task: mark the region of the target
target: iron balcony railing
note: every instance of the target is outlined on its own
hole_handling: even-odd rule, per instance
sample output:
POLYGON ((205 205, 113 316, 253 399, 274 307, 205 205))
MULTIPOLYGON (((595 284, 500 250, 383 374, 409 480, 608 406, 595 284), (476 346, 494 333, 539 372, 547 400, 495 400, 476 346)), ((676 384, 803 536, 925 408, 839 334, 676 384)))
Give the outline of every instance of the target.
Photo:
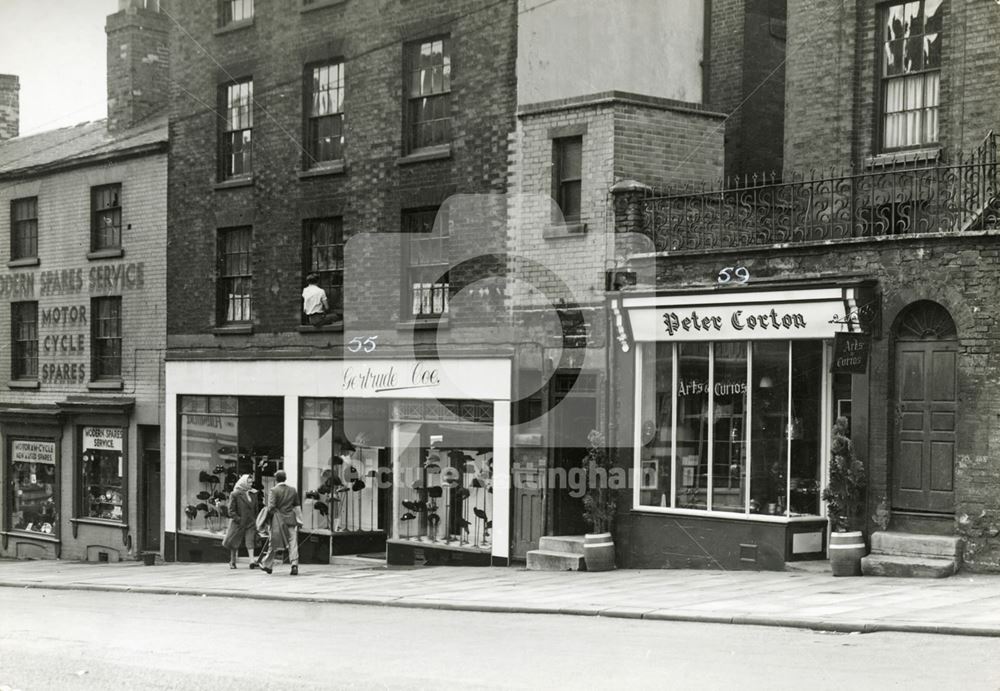
POLYGON ((649 194, 639 201, 620 196, 616 199, 618 218, 631 218, 631 222, 617 225, 622 230, 643 232, 653 240, 657 251, 707 250, 934 233, 956 233, 1000 227, 1000 206, 997 170, 997 147, 995 135, 990 131, 980 147, 951 164, 912 162, 886 169, 819 176, 789 176, 778 182, 776 175, 745 178, 737 185, 712 191, 704 190, 665 195, 649 194))

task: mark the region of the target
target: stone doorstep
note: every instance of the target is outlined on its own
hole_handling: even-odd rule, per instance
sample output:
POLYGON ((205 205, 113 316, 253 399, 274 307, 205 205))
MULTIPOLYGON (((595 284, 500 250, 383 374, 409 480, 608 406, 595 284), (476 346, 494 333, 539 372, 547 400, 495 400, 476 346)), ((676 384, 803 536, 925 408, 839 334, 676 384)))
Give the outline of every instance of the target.
POLYGON ((538 550, 533 550, 526 553, 526 569, 530 571, 585 571, 584 555, 556 551, 538 550))
POLYGON ((879 554, 872 554, 862 558, 861 564, 863 576, 881 576, 911 578, 943 578, 953 575, 957 570, 957 562, 953 559, 934 557, 879 554))
POLYGON ((539 550, 551 552, 559 552, 582 555, 584 554, 584 544, 585 538, 582 536, 541 536, 539 542, 539 550))
POLYGON ((885 554, 907 556, 922 556, 946 558, 955 560, 960 559, 962 552, 962 538, 955 536, 948 536, 925 534, 918 534, 888 531, 877 531, 871 535, 871 554, 885 554))

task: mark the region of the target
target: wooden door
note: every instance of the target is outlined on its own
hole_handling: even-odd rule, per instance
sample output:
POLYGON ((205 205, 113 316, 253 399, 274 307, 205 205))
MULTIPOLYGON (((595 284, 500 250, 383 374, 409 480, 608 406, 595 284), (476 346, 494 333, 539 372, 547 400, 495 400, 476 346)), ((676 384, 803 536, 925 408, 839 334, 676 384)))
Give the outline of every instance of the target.
POLYGON ((544 535, 545 521, 545 492, 546 466, 544 450, 540 449, 534 458, 523 458, 517 463, 513 478, 514 521, 512 539, 512 559, 526 559, 527 552, 538 547, 540 537, 544 535))
POLYGON ((954 477, 957 417, 957 346, 955 341, 921 340, 917 341, 899 340, 896 346, 896 439, 893 465, 892 508, 915 511, 948 513, 954 511, 954 477))
POLYGON ((161 520, 161 459, 159 445, 159 428, 154 426, 139 426, 139 445, 141 457, 141 493, 142 549, 150 551, 160 551, 161 520))

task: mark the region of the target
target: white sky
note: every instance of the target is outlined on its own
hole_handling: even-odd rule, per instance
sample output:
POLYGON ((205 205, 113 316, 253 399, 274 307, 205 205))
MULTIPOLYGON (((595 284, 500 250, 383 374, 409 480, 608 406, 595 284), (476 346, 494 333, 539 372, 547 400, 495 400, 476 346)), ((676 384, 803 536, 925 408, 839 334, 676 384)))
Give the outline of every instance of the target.
POLYGON ((0 0, 0 74, 14 74, 20 78, 20 134, 25 135, 106 117, 106 39, 104 28, 106 16, 117 11, 119 0, 0 0))

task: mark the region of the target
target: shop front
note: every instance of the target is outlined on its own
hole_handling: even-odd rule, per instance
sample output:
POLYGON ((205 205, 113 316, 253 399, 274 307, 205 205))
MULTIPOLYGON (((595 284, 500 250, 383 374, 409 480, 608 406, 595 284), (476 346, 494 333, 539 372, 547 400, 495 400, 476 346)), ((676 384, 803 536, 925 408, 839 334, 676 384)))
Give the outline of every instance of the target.
POLYGON ((335 554, 385 554, 390 563, 506 564, 508 556, 510 360, 503 359, 433 359, 233 361, 177 360, 167 362, 166 556, 179 561, 222 561, 228 557, 220 544, 227 527, 227 499, 237 478, 248 473, 265 501, 276 471, 282 468, 301 495, 304 525, 300 535, 300 560, 325 564, 335 554))
POLYGON ((611 313, 623 316, 617 326, 621 344, 616 357, 618 375, 619 427, 633 434, 633 482, 630 518, 624 522, 624 565, 632 568, 669 567, 780 569, 786 561, 824 558, 828 526, 821 498, 827 475, 831 426, 838 415, 850 415, 851 374, 832 374, 835 335, 857 331, 858 288, 851 287, 800 287, 779 289, 631 294, 619 298, 611 313))

